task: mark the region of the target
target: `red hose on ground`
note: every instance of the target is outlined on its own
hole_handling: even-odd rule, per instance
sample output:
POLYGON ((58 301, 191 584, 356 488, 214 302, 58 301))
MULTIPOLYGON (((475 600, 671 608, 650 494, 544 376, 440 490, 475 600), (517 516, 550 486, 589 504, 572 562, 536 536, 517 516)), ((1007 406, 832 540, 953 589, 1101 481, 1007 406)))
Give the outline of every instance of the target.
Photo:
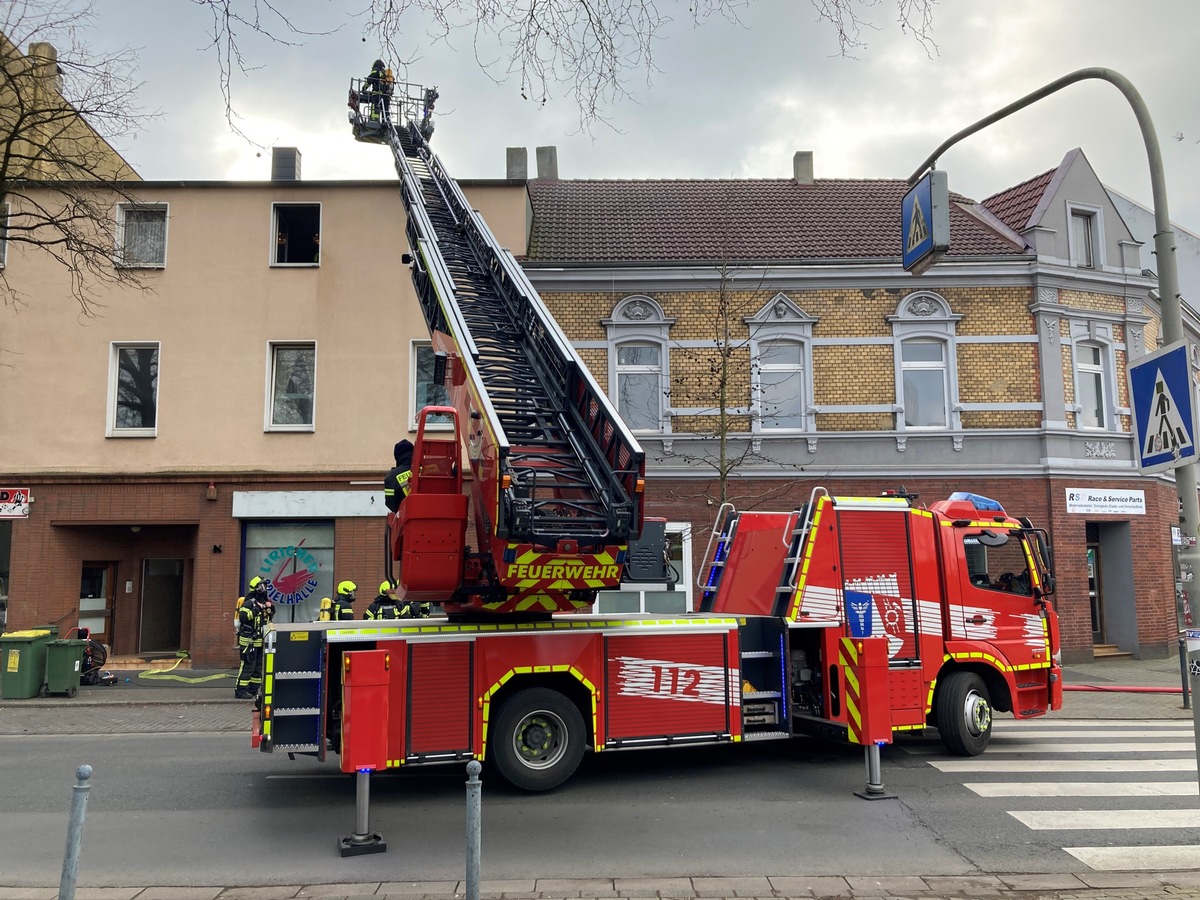
POLYGON ((1159 687, 1137 686, 1103 686, 1082 684, 1084 685, 1063 685, 1063 691, 1072 691, 1109 692, 1139 693, 1155 693, 1182 694, 1182 687, 1159 687))

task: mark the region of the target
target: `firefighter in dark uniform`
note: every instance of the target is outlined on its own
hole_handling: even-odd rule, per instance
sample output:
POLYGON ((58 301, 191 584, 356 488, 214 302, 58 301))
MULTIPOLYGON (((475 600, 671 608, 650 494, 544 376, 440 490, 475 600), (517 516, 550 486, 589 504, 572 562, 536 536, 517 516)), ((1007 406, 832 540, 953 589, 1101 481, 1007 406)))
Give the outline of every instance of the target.
POLYGON ((394 451, 395 466, 386 474, 383 484, 385 504, 390 512, 397 512, 401 504, 409 492, 413 451, 413 444, 405 439, 395 444, 394 451))
POLYGON ((235 691, 235 699, 254 699, 262 684, 263 651, 263 637, 265 628, 274 616, 274 606, 267 593, 265 581, 256 575, 249 583, 249 591, 237 609, 239 654, 241 659, 235 691))
POLYGON ((363 615, 364 619, 372 620, 379 619, 397 619, 401 617, 400 607, 394 593, 395 589, 391 582, 385 580, 379 586, 379 594, 369 606, 363 615))
POLYGON ((337 589, 337 594, 330 618, 334 621, 342 621, 355 619, 353 604, 356 598, 356 583, 347 580, 339 583, 337 589))

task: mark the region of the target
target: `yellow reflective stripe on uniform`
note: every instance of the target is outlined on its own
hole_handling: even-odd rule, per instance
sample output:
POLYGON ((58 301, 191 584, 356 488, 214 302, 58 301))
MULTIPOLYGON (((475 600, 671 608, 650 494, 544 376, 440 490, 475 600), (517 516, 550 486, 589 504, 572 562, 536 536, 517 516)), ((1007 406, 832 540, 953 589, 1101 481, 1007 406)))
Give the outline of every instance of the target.
POLYGON ((407 497, 410 492, 410 487, 409 482, 412 476, 412 470, 407 470, 397 475, 397 481, 403 493, 407 497))

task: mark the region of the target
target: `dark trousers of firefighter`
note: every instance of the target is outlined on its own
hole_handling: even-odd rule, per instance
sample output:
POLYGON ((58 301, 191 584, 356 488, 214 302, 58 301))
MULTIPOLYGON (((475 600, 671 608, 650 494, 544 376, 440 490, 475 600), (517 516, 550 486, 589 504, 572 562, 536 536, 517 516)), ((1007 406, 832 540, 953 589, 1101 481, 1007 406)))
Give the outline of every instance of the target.
POLYGON ((240 663, 236 688, 237 692, 251 692, 256 694, 262 682, 263 651, 263 641, 261 637, 256 638, 249 635, 239 635, 238 640, 240 663))

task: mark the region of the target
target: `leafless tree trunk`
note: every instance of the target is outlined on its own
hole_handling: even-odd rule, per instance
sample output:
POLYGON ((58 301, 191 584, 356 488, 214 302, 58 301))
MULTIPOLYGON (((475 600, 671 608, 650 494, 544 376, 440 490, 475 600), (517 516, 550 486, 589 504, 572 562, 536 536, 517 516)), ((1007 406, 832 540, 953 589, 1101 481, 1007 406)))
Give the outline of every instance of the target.
MULTIPOLYGON (((106 140, 138 130, 147 118, 135 107, 134 56, 130 50, 94 55, 79 43, 76 35, 94 19, 92 4, 86 0, 8 0, 0 13, 0 214, 6 214, 2 246, 7 266, 32 247, 44 252, 70 273, 70 288, 84 315, 93 316, 98 305, 95 292, 100 283, 138 284, 136 270, 114 266, 117 241, 113 204, 128 196, 119 185, 138 177, 106 140)), ((0 289, 6 306, 25 302, 0 271, 0 289)))

